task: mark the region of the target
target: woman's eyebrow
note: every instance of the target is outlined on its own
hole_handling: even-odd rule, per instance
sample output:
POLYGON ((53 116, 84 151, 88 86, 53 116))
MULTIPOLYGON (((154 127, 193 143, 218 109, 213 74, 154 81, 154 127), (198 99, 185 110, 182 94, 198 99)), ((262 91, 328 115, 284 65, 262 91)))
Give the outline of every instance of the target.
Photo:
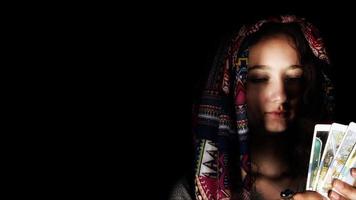
POLYGON ((248 71, 259 70, 264 70, 269 69, 272 67, 265 65, 252 65, 254 66, 249 66, 248 69, 248 71))
MULTIPOLYGON (((273 68, 267 65, 252 65, 254 66, 249 66, 248 68, 248 72, 255 70, 267 70, 273 68)), ((297 65, 292 65, 287 68, 287 70, 302 69, 303 69, 303 66, 301 65, 295 64, 297 65)))
POLYGON ((303 66, 301 65, 292 65, 287 68, 289 69, 303 69, 303 66))

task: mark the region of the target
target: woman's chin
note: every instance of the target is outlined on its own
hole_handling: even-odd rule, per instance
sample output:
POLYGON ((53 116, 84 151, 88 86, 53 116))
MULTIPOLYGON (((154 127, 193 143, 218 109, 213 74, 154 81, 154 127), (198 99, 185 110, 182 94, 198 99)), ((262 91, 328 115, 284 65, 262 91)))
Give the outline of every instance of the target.
POLYGON ((287 126, 285 122, 270 122, 265 125, 266 129, 266 131, 272 134, 276 134, 281 133, 285 131, 286 131, 287 127, 287 126))

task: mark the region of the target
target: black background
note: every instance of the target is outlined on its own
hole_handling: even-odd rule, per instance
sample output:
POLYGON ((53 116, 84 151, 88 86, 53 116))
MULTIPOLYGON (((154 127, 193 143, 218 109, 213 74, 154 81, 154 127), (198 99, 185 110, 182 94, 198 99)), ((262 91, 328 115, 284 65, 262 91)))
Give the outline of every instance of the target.
MULTIPOLYGON (((18 156, 12 157, 20 162, 12 175, 16 174, 21 178, 12 180, 19 182, 36 195, 90 197, 117 196, 122 199, 166 199, 171 188, 177 180, 191 171, 192 155, 191 116, 191 105, 195 96, 199 90, 199 84, 210 66, 217 47, 222 37, 240 28, 241 24, 263 18, 268 15, 295 14, 306 18, 319 28, 329 50, 334 68, 333 73, 336 86, 336 122, 347 124, 351 121, 356 121, 355 102, 355 60, 354 49, 356 44, 354 24, 356 17, 350 5, 326 5, 297 2, 240 3, 202 3, 198 4, 156 3, 151 2, 144 4, 138 2, 134 5, 97 5, 93 3, 74 5, 48 5, 46 9, 35 5, 39 11, 25 8, 24 16, 18 15, 18 20, 10 30, 14 37, 12 48, 24 52, 25 56, 20 56, 13 59, 23 61, 25 70, 15 67, 16 75, 18 70, 23 72, 23 79, 19 88, 28 90, 27 94, 14 89, 14 93, 21 93, 15 106, 21 111, 12 113, 24 119, 24 124, 17 122, 13 127, 22 129, 24 144, 18 156)), ((14 133, 14 137, 22 137, 14 133)))

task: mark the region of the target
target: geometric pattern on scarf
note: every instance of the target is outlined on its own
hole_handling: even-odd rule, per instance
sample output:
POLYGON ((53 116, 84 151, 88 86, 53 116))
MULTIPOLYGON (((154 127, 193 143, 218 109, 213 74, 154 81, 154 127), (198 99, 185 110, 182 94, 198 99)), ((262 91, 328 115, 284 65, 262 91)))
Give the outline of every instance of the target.
MULTIPOLYGON (((215 64, 211 70, 201 98, 199 105, 195 105, 196 111, 193 126, 193 132, 195 140, 195 193, 196 199, 213 200, 228 200, 232 198, 230 186, 229 158, 229 152, 231 141, 238 142, 240 156, 239 163, 241 177, 241 188, 240 193, 235 196, 238 199, 250 199, 251 183, 250 174, 251 170, 248 146, 248 126, 246 110, 245 93, 245 85, 247 72, 248 56, 248 52, 247 48, 241 46, 246 37, 258 31, 262 25, 269 22, 280 23, 297 23, 299 26, 314 55, 325 63, 330 64, 329 58, 326 52, 323 41, 319 36, 318 30, 311 24, 304 19, 289 15, 262 20, 250 26, 243 26, 238 33, 232 40, 227 50, 224 54, 222 62, 215 64)), ((327 75, 323 73, 324 78, 323 83, 326 107, 332 112, 333 108, 332 85, 327 75)))

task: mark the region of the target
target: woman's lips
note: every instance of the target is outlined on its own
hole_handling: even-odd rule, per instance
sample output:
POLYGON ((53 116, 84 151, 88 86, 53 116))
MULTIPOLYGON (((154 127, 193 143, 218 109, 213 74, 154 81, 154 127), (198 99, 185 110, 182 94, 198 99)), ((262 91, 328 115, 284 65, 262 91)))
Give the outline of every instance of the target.
POLYGON ((287 112, 285 111, 272 111, 270 112, 266 112, 264 113, 268 116, 282 118, 286 118, 287 114, 287 112))
POLYGON ((273 111, 271 112, 265 112, 268 114, 274 114, 279 115, 287 113, 284 111, 273 111))

